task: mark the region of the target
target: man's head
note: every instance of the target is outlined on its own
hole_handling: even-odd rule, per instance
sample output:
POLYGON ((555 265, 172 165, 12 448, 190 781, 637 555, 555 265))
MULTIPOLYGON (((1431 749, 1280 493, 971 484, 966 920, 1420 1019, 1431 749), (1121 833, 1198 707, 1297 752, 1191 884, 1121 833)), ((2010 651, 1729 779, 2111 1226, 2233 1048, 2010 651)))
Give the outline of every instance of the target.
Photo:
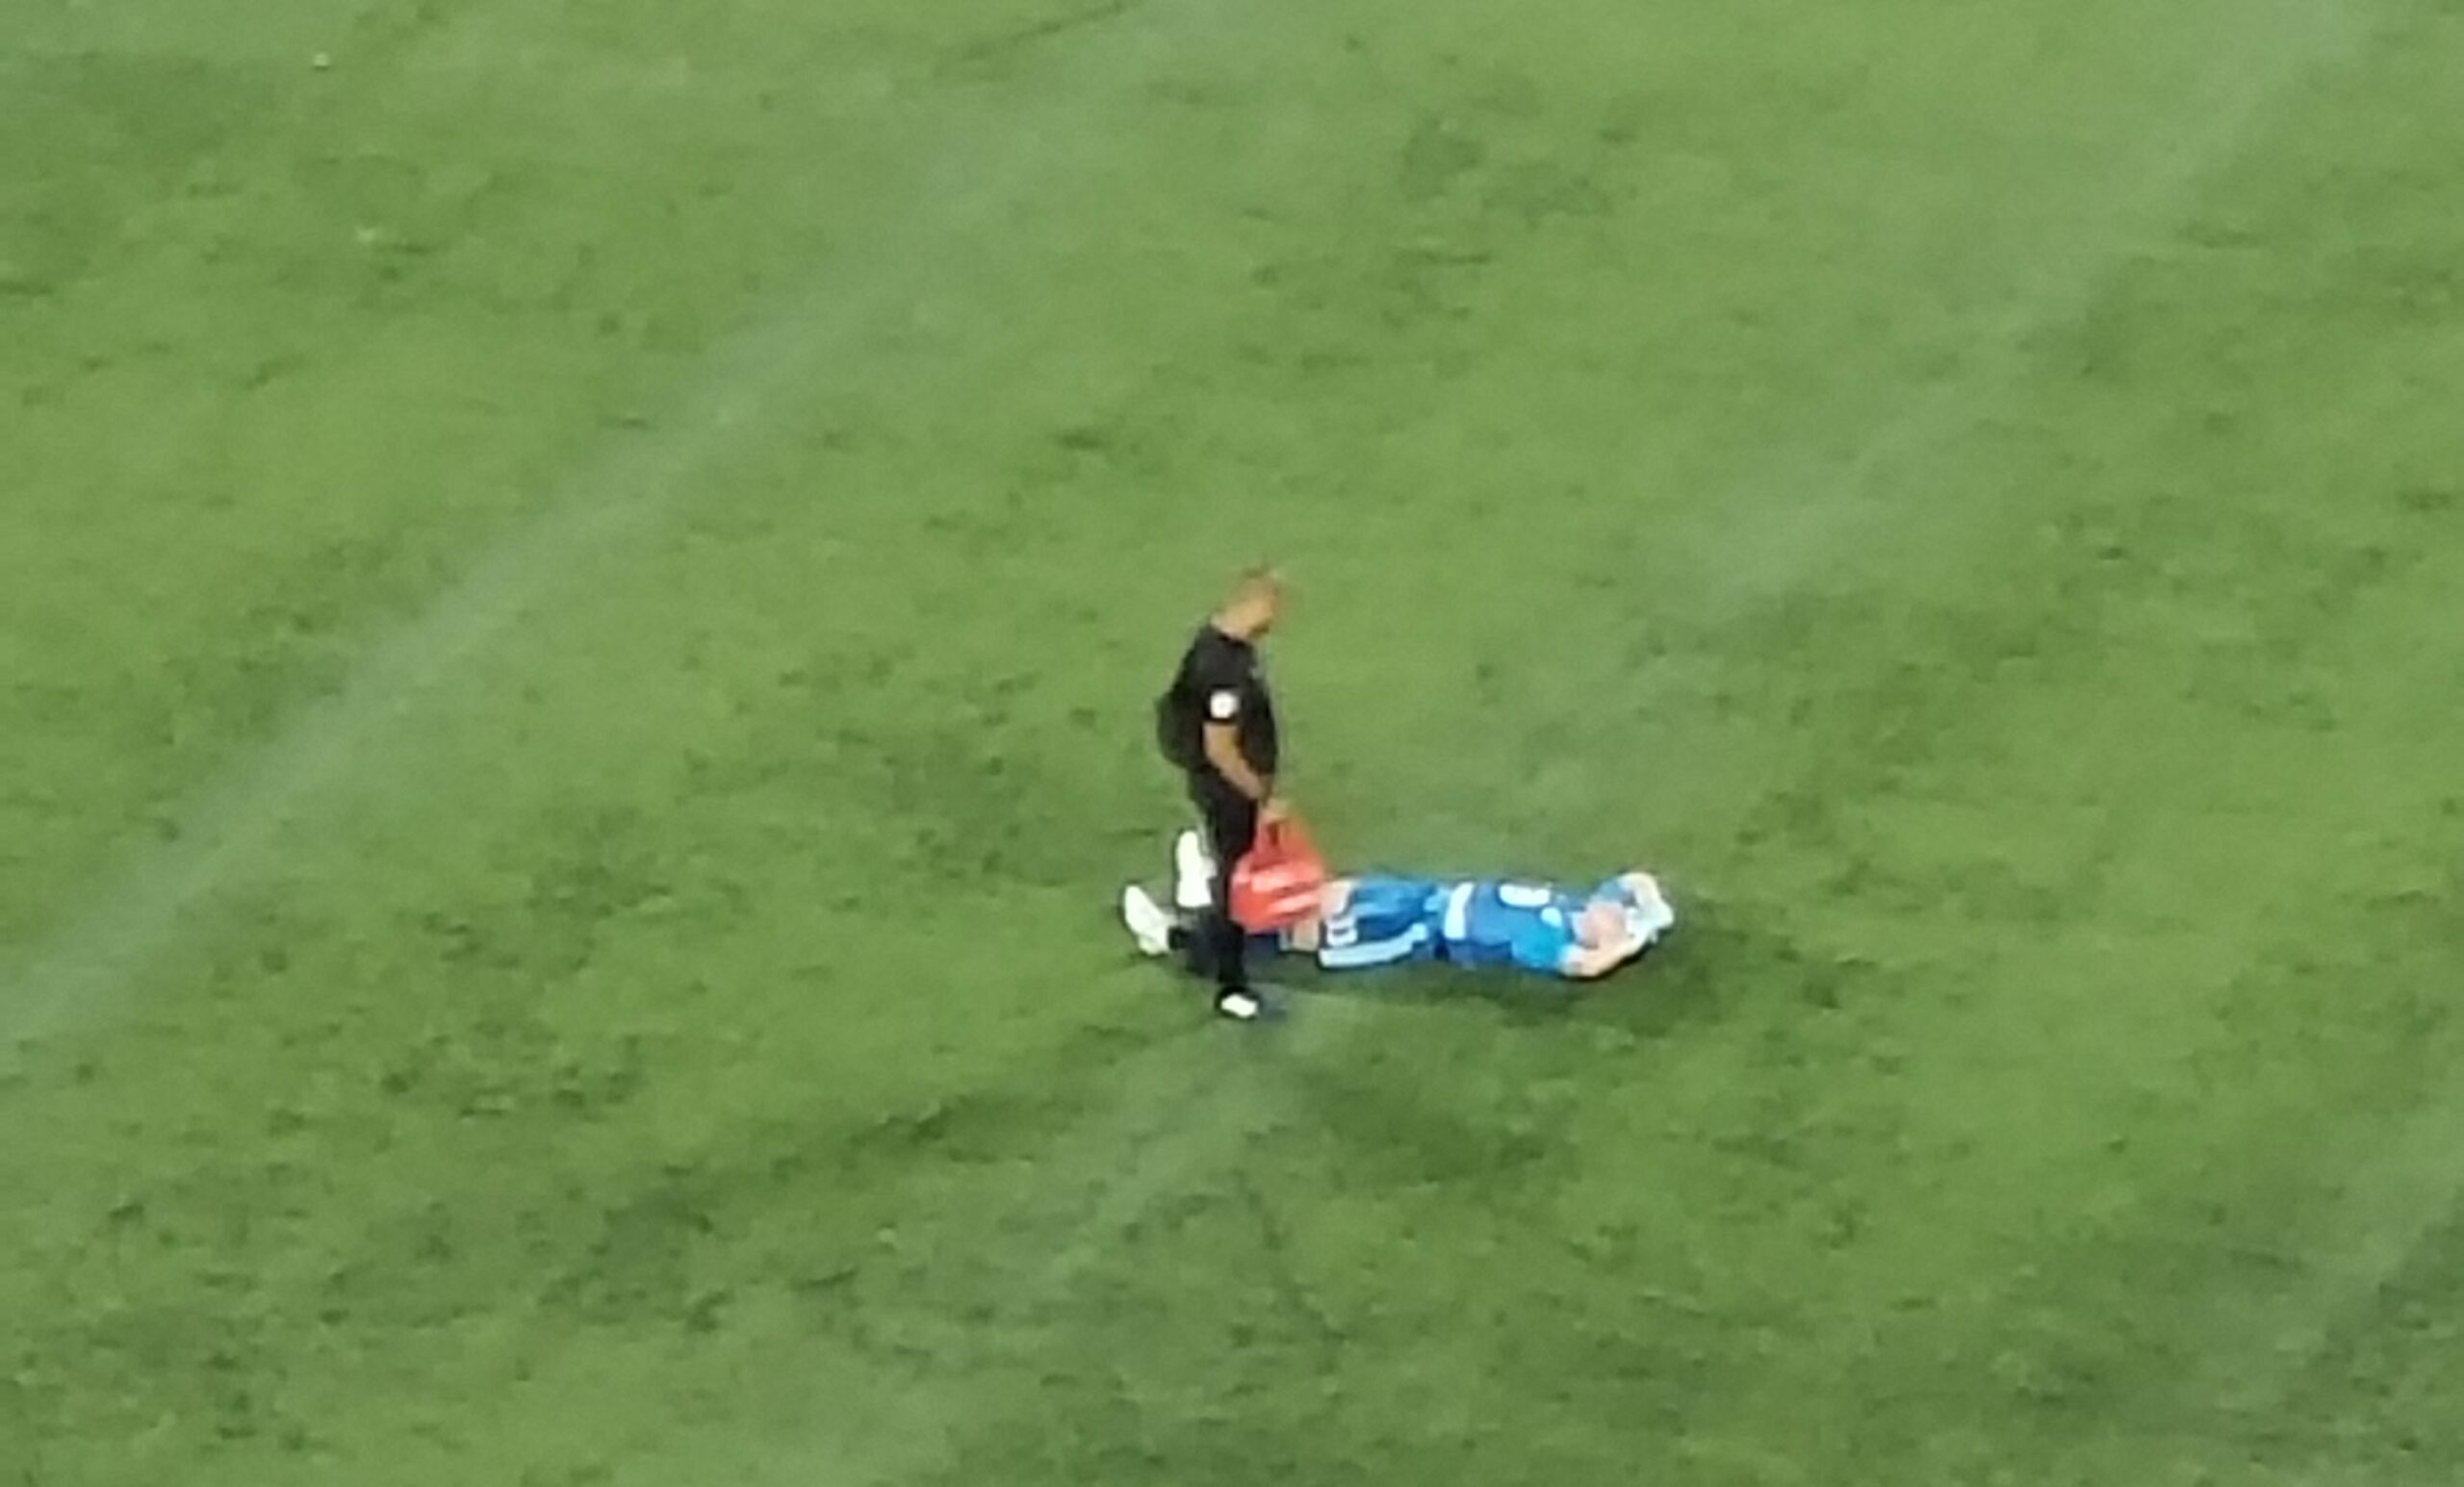
POLYGON ((1283 586, 1280 576, 1272 569, 1261 567, 1249 570, 1241 576, 1217 615, 1218 628, 1241 639, 1255 639, 1271 629, 1280 607, 1283 586))

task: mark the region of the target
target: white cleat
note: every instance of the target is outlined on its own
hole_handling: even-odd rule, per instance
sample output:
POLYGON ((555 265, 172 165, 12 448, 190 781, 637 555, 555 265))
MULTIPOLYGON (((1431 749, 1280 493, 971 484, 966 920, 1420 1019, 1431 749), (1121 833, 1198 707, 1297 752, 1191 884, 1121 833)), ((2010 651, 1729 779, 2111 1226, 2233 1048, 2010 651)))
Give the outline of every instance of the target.
POLYGON ((1218 1014, 1229 1020, 1246 1022, 1258 1020, 1266 1014, 1267 1005, 1253 993, 1245 991, 1224 991, 1218 995, 1215 1005, 1218 1014))
POLYGON ((1193 911, 1206 909, 1212 903, 1215 870, 1196 832, 1185 830, 1175 838, 1173 852, 1175 875, 1174 902, 1181 910, 1193 911))
POLYGON ((1143 888, 1133 885, 1124 888, 1120 903, 1121 917, 1142 954, 1151 958, 1160 958, 1170 953, 1173 919, 1143 888))

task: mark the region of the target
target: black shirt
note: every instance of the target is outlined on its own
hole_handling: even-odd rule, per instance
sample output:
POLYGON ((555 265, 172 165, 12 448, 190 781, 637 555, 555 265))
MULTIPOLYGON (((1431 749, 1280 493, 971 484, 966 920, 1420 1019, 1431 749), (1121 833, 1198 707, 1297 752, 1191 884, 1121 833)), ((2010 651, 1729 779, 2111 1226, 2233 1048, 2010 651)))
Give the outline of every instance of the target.
POLYGON ((1279 736, 1273 709, 1254 645, 1208 625, 1201 628, 1185 653, 1171 681, 1157 703, 1158 742, 1168 759, 1194 777, 1215 777, 1217 773, 1204 754, 1203 731, 1210 723, 1233 725, 1240 752, 1254 771, 1270 782, 1279 765, 1279 736))

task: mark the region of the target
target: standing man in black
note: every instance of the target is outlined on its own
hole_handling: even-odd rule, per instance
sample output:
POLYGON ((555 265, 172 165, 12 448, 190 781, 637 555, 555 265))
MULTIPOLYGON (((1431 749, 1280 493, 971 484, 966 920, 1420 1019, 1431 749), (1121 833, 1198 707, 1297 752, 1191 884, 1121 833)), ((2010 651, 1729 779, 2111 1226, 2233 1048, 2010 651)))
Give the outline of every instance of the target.
POLYGON ((1215 979, 1217 1012, 1235 1020, 1253 1020, 1265 1010, 1246 980, 1245 933, 1229 914, 1226 890, 1232 865, 1249 851, 1262 821, 1271 822, 1285 813, 1274 788, 1280 742, 1272 703, 1258 660, 1257 644, 1272 627, 1282 599, 1280 578, 1270 571, 1257 570, 1245 575, 1227 600, 1193 640, 1157 705, 1158 740, 1167 757, 1183 772, 1217 868, 1217 887, 1190 943, 1192 969, 1215 979))

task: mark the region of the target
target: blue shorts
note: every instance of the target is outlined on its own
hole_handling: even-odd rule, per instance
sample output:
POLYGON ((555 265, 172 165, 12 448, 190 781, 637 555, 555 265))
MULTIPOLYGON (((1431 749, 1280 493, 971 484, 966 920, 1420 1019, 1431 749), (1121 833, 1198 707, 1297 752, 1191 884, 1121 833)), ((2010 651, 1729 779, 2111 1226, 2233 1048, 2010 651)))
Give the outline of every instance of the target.
POLYGON ((1324 920, 1318 956, 1321 967, 1333 970, 1363 969, 1435 959, 1439 951, 1445 885, 1429 880, 1372 876, 1354 879, 1351 897, 1343 911, 1324 920))

